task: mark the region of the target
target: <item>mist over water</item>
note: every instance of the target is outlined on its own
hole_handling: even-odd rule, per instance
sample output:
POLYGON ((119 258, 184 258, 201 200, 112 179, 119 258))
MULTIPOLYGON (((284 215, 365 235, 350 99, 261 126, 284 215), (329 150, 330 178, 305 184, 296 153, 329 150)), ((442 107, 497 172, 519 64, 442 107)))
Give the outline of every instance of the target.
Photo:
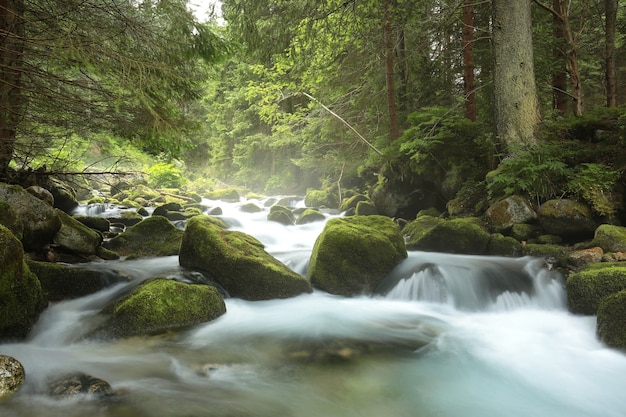
MULTIPOLYGON (((174 333, 150 337, 138 337, 108 342, 84 340, 99 310, 110 298, 140 281, 156 275, 180 278, 189 272, 179 267, 177 257, 97 263, 92 268, 111 268, 133 280, 80 299, 50 305, 26 342, 0 345, 0 353, 14 356, 26 366, 27 383, 18 394, 0 403, 1 417, 78 416, 125 417, 283 416, 304 417, 335 416, 462 417, 626 417, 626 397, 623 392, 626 375, 626 354, 605 348, 595 337, 595 318, 568 314, 561 276, 533 257, 516 259, 414 252, 389 275, 375 296, 343 298, 318 291, 290 299, 250 302, 237 299, 226 299, 227 313, 216 320, 174 333), (44 394, 48 379, 72 371, 80 371, 107 380, 118 393, 116 400, 105 402, 84 399, 54 400, 44 394)), ((269 252, 298 272, 304 274, 313 245, 324 223, 288 227, 265 221, 268 212, 245 214, 234 204, 211 202, 224 208, 223 220, 262 241, 269 252)))

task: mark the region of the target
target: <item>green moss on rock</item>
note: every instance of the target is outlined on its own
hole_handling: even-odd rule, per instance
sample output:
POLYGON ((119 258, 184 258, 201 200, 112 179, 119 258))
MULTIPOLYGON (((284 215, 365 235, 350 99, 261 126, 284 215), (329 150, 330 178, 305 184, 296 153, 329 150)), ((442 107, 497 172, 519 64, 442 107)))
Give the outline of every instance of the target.
POLYGON ((422 238, 438 224, 445 221, 445 220, 438 217, 431 216, 426 214, 422 214, 405 226, 402 231, 405 236, 407 249, 412 250, 416 248, 422 238))
POLYGON ((42 311, 47 306, 47 302, 38 279, 30 270, 25 262, 22 244, 8 229, 0 224, 0 339, 25 338, 42 311))
POLYGON ((292 211, 287 207, 280 205, 276 204, 271 207, 269 212, 267 218, 270 221, 276 222, 285 225, 293 225, 295 222, 295 217, 292 211))
POLYGON ((339 201, 336 193, 329 189, 325 189, 321 190, 317 189, 307 189, 305 197, 305 205, 308 207, 315 207, 338 208, 339 201))
POLYGON ((154 278, 143 283, 122 299, 104 309, 102 313, 110 317, 95 334, 119 337, 154 334, 173 329, 177 329, 202 323, 213 320, 224 314, 226 310, 223 298, 215 287, 199 284, 187 284, 164 278, 154 278))
POLYGON ((626 289, 617 293, 609 295, 602 300, 598 308, 597 315, 597 333, 599 338, 607 345, 611 347, 626 351, 626 289))
POLYGON ((177 255, 179 250, 183 232, 175 227, 169 220, 161 216, 151 216, 132 226, 123 233, 108 241, 104 242, 104 247, 117 253, 122 256, 144 257, 151 256, 166 256, 177 255))
POLYGON ((240 196, 239 192, 235 189, 231 188, 222 189, 211 191, 205 192, 205 198, 213 200, 221 200, 227 202, 236 202, 240 201, 240 196))
POLYGON ((568 302, 568 307, 571 312, 578 314, 595 315, 602 300, 609 295, 626 290, 626 263, 601 263, 594 264, 580 271, 569 276, 566 282, 566 286, 568 302))
POLYGON ((316 209, 311 208, 307 208, 301 212, 296 222, 298 225, 310 223, 318 221, 322 221, 325 219, 325 215, 316 209))
POLYGON ((503 235, 499 233, 491 234, 491 238, 489 241, 487 249, 487 254, 491 255, 513 257, 521 256, 523 252, 521 243, 515 239, 511 237, 503 235))
POLYGON ((308 270, 308 275, 313 285, 329 293, 347 296, 352 296, 370 292, 377 288, 388 273, 407 256, 403 237, 398 227, 391 218, 383 216, 363 216, 359 217, 338 218, 329 220, 315 243, 308 270))
POLYGON ((379 214, 377 209, 373 202, 369 201, 361 201, 357 203, 355 211, 355 215, 360 216, 374 215, 378 215, 379 214))
MULTIPOLYGON (((410 235, 409 242, 407 245, 410 249, 428 251, 451 253, 470 254, 485 254, 490 238, 490 234, 481 226, 482 222, 478 219, 473 217, 444 220, 431 218, 423 216, 406 225, 410 227, 413 222, 422 222, 427 225, 429 218, 432 228, 423 228, 421 232, 410 235)), ((405 226, 405 234, 408 233, 405 226)))
POLYGON ((287 298, 310 292, 311 288, 309 282, 265 251, 263 244, 253 237, 238 231, 228 231, 216 225, 209 216, 198 216, 189 220, 186 226, 181 245, 179 259, 182 266, 203 272, 222 285, 231 296, 251 300, 259 300, 279 298, 287 298))
POLYGON ((344 199, 341 204, 339 208, 339 210, 343 212, 348 210, 351 209, 356 209, 357 204, 362 201, 370 201, 370 200, 366 195, 360 194, 356 194, 351 197, 344 199))
POLYGON ((596 230, 594 234, 594 238, 589 246, 599 246, 606 252, 626 252, 626 227, 624 227, 606 224, 601 224, 596 230))

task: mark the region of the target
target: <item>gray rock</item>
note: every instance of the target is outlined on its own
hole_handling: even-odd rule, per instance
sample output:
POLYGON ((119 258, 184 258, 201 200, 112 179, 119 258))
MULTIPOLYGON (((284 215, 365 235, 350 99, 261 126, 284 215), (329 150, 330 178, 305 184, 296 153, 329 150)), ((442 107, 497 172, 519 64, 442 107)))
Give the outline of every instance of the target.
POLYGON ((21 363, 16 359, 10 356, 4 355, 0 355, 0 399, 8 396, 16 392, 24 382, 25 378, 25 372, 21 363))

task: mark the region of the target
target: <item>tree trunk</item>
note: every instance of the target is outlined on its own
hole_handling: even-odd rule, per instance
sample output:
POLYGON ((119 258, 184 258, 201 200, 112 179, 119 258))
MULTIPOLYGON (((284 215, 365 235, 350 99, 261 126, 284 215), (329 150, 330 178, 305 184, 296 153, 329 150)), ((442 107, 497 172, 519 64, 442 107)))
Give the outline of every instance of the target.
POLYGON ((563 34, 566 46, 565 55, 567 59, 570 78, 572 88, 573 112, 575 116, 579 116, 583 114, 582 83, 578 63, 576 47, 576 42, 570 24, 568 9, 568 5, 566 0, 559 0, 558 3, 559 8, 556 11, 560 17, 563 34))
POLYGON ((16 136, 17 126, 22 116, 21 81, 23 68, 24 30, 24 5, 23 0, 0 0, 0 177, 5 176, 8 170, 9 164, 12 159, 16 136))
POLYGON ((464 84, 465 106, 465 117, 472 121, 476 121, 475 83, 474 64, 474 56, 473 52, 474 42, 474 17, 473 4, 474 0, 464 0, 463 11, 463 74, 464 84))
POLYGON ((605 33, 605 70, 607 107, 617 107, 616 79, 615 50, 615 29, 619 0, 605 0, 605 18, 606 22, 605 33))
MULTIPOLYGON (((569 96, 567 92, 568 87, 567 78, 567 71, 564 51, 565 45, 561 20, 557 15, 553 14, 552 18, 553 32, 555 45, 553 49, 553 58, 556 64, 552 79, 553 101, 553 109, 561 114, 565 114, 568 110, 569 96)), ((560 0, 553 0, 553 9, 558 10, 560 0)))
POLYGON ((394 80, 395 76, 394 65, 394 41, 391 14, 392 0, 385 0, 384 7, 383 27, 385 51, 385 66, 386 78, 387 100, 389 116, 390 136, 390 140, 393 141, 399 137, 399 132, 395 92, 395 85, 394 80))
POLYGON ((509 154, 514 154, 521 150, 533 147, 536 143, 535 131, 540 119, 534 72, 532 35, 531 26, 531 0, 492 0, 493 26, 492 38, 494 57, 495 134, 497 139, 506 149, 509 154))

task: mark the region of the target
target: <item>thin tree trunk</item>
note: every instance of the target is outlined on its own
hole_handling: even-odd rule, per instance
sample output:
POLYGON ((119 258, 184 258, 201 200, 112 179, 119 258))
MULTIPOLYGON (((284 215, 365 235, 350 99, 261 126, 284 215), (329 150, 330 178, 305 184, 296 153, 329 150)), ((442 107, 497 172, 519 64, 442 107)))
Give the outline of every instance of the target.
POLYGON ((508 153, 513 155, 524 149, 527 149, 536 145, 535 131, 540 119, 534 72, 531 15, 531 0, 492 0, 492 31, 492 41, 494 56, 494 66, 495 132, 497 140, 505 147, 508 153))
MULTIPOLYGON (((553 33, 555 45, 553 49, 553 57, 556 67, 553 73, 552 83, 553 95, 553 109, 562 114, 567 113, 570 98, 567 92, 568 87, 567 76, 567 71, 564 50, 565 42, 564 44, 563 28, 561 20, 557 15, 553 14, 553 33)), ((553 9, 558 10, 560 0, 553 0, 553 9)))
POLYGON ((616 79, 615 50, 615 29, 619 0, 605 0, 605 17, 606 21, 605 34, 605 70, 607 107, 617 107, 616 79))
POLYGON ((473 0, 464 0, 463 11, 463 70, 465 105, 465 118, 475 122, 477 113, 476 110, 475 91, 474 56, 473 52, 474 42, 474 21, 473 0))
POLYGON ((22 114, 21 85, 23 55, 24 21, 23 17, 24 9, 24 0, 0 0, 0 137, 0 177, 6 175, 13 153, 16 137, 16 130, 22 114))
POLYGON ((385 51, 385 67, 386 77, 387 99, 389 118, 390 140, 393 141, 399 137, 399 132, 395 92, 395 85, 394 80, 395 76, 394 67, 394 42, 391 15, 392 0, 385 0, 384 6, 383 27, 385 51))

